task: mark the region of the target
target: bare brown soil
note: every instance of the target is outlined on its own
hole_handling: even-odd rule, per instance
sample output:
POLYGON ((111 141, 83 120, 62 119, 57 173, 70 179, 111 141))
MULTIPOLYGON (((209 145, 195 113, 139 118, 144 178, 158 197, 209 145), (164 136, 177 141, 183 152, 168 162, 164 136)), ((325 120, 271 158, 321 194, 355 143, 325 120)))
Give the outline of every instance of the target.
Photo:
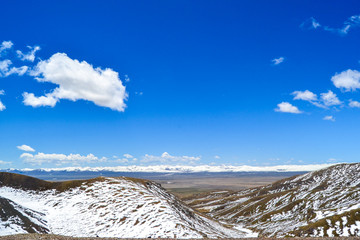
POLYGON ((274 182, 284 178, 284 176, 264 177, 258 176, 253 177, 230 177, 204 178, 196 178, 182 179, 160 180, 153 180, 159 183, 167 190, 175 195, 180 198, 185 198, 195 194, 203 193, 207 193, 215 191, 222 191, 226 190, 233 191, 243 190, 249 188, 267 185, 274 182))

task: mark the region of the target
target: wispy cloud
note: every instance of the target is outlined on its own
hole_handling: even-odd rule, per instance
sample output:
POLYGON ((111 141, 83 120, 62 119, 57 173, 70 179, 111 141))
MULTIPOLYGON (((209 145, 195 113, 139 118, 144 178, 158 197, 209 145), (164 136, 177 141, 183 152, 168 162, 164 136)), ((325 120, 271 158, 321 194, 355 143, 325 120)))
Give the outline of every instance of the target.
POLYGON ((165 152, 160 156, 150 155, 146 154, 141 161, 142 162, 146 163, 151 162, 167 163, 186 162, 190 164, 193 164, 201 159, 201 157, 187 156, 173 156, 166 152, 165 152))
POLYGON ((332 121, 333 121, 334 123, 335 119, 332 115, 327 115, 329 116, 325 116, 323 119, 323 120, 332 121))
POLYGON ((271 60, 273 64, 274 65, 278 65, 283 62, 284 62, 285 58, 283 57, 278 57, 280 58, 275 58, 271 60))
POLYGON ((301 111, 295 106, 294 106, 288 102, 282 102, 278 104, 277 103, 277 108, 275 108, 275 111, 278 112, 288 113, 299 114, 303 112, 301 111))
POLYGON ((51 154, 41 153, 41 152, 34 155, 29 153, 25 153, 21 154, 20 158, 23 159, 24 163, 28 163, 34 165, 41 165, 45 163, 49 163, 57 165, 70 164, 74 165, 78 165, 82 163, 87 163, 104 162, 108 159, 104 157, 102 158, 97 157, 92 154, 85 155, 75 154, 71 154, 67 155, 63 154, 51 154))
POLYGON ((20 146, 17 146, 18 149, 23 151, 32 152, 36 152, 34 151, 36 150, 31 147, 27 145, 24 144, 20 146))
POLYGON ((302 23, 301 23, 300 27, 303 29, 316 29, 320 27, 321 27, 321 25, 315 18, 311 17, 310 18, 306 20, 302 23))
POLYGON ((304 21, 300 26, 301 28, 306 29, 315 29, 322 28, 323 30, 344 36, 348 34, 350 30, 356 27, 360 27, 360 15, 353 15, 343 22, 343 26, 338 28, 334 27, 326 26, 322 26, 316 19, 312 17, 304 21))
POLYGON ((27 61, 34 62, 35 58, 35 53, 41 49, 39 46, 33 46, 35 47, 27 46, 29 49, 30 50, 26 53, 21 52, 23 51, 18 50, 16 51, 18 58, 19 58, 23 61, 27 61))
POLYGON ((7 59, 0 61, 0 77, 7 77, 13 74, 15 74, 21 76, 25 74, 27 72, 29 68, 28 66, 14 67, 9 67, 12 65, 12 61, 8 59, 7 59))

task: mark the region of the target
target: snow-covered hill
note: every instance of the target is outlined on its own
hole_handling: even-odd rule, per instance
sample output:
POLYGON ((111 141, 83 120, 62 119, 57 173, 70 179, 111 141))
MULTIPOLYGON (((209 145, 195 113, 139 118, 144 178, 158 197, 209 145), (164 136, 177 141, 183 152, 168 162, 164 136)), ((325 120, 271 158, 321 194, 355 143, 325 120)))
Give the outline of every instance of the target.
POLYGON ((150 181, 128 178, 99 178, 86 181, 75 181, 52 183, 20 175, 8 173, 0 173, 0 209, 7 209, 7 211, 0 214, 0 235, 5 235, 18 233, 35 232, 50 233, 69 236, 130 237, 144 238, 151 237, 193 238, 212 237, 244 237, 244 232, 228 228, 206 216, 200 214, 185 205, 174 196, 168 193, 159 185, 150 181))
POLYGON ((321 170, 282 180, 266 186, 237 192, 220 192, 205 196, 199 196, 185 201, 191 206, 219 220, 242 225, 260 233, 260 235, 281 237, 288 236, 360 236, 360 163, 355 164, 342 164, 334 166, 321 170))

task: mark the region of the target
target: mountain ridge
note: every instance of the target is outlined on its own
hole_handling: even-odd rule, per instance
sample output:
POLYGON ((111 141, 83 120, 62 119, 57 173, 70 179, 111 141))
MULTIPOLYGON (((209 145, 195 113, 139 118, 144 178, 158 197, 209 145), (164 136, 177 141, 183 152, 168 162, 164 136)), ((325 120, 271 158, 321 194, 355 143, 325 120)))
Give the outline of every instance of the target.
POLYGON ((196 209, 213 217, 221 221, 226 221, 232 223, 242 223, 246 227, 258 232, 262 236, 276 237, 295 236, 358 236, 360 229, 360 189, 360 163, 352 164, 340 164, 328 168, 281 180, 265 186, 234 192, 215 193, 207 196, 201 196, 188 199, 185 202, 196 209), (345 214, 339 219, 340 214, 345 214))
POLYGON ((121 177, 115 178, 108 178, 102 177, 86 180, 59 182, 50 182, 20 175, 6 173, 0 175, 0 196, 13 206, 12 211, 26 210, 0 223, 0 229, 7 229, 6 234, 32 232, 41 232, 80 237, 84 236, 115 237, 170 237, 193 238, 216 237, 238 237, 245 236, 245 232, 239 230, 228 228, 207 216, 200 213, 187 206, 173 195, 169 193, 158 184, 147 180, 121 177), (26 224, 30 220, 35 226, 28 230, 26 224), (29 187, 28 181, 35 184, 29 187))

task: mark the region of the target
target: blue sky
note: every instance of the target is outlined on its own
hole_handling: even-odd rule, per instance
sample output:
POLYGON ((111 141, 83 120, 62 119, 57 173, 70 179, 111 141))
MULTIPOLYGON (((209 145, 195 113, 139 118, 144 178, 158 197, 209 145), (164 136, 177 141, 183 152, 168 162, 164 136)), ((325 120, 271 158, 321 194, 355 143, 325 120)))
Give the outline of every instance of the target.
POLYGON ((263 166, 285 164, 315 164, 359 161, 360 77, 360 3, 356 1, 261 1, 183 1, 2 1, 0 41, 0 110, 0 168, 33 168, 44 167, 176 164, 185 165, 220 164, 263 166))

